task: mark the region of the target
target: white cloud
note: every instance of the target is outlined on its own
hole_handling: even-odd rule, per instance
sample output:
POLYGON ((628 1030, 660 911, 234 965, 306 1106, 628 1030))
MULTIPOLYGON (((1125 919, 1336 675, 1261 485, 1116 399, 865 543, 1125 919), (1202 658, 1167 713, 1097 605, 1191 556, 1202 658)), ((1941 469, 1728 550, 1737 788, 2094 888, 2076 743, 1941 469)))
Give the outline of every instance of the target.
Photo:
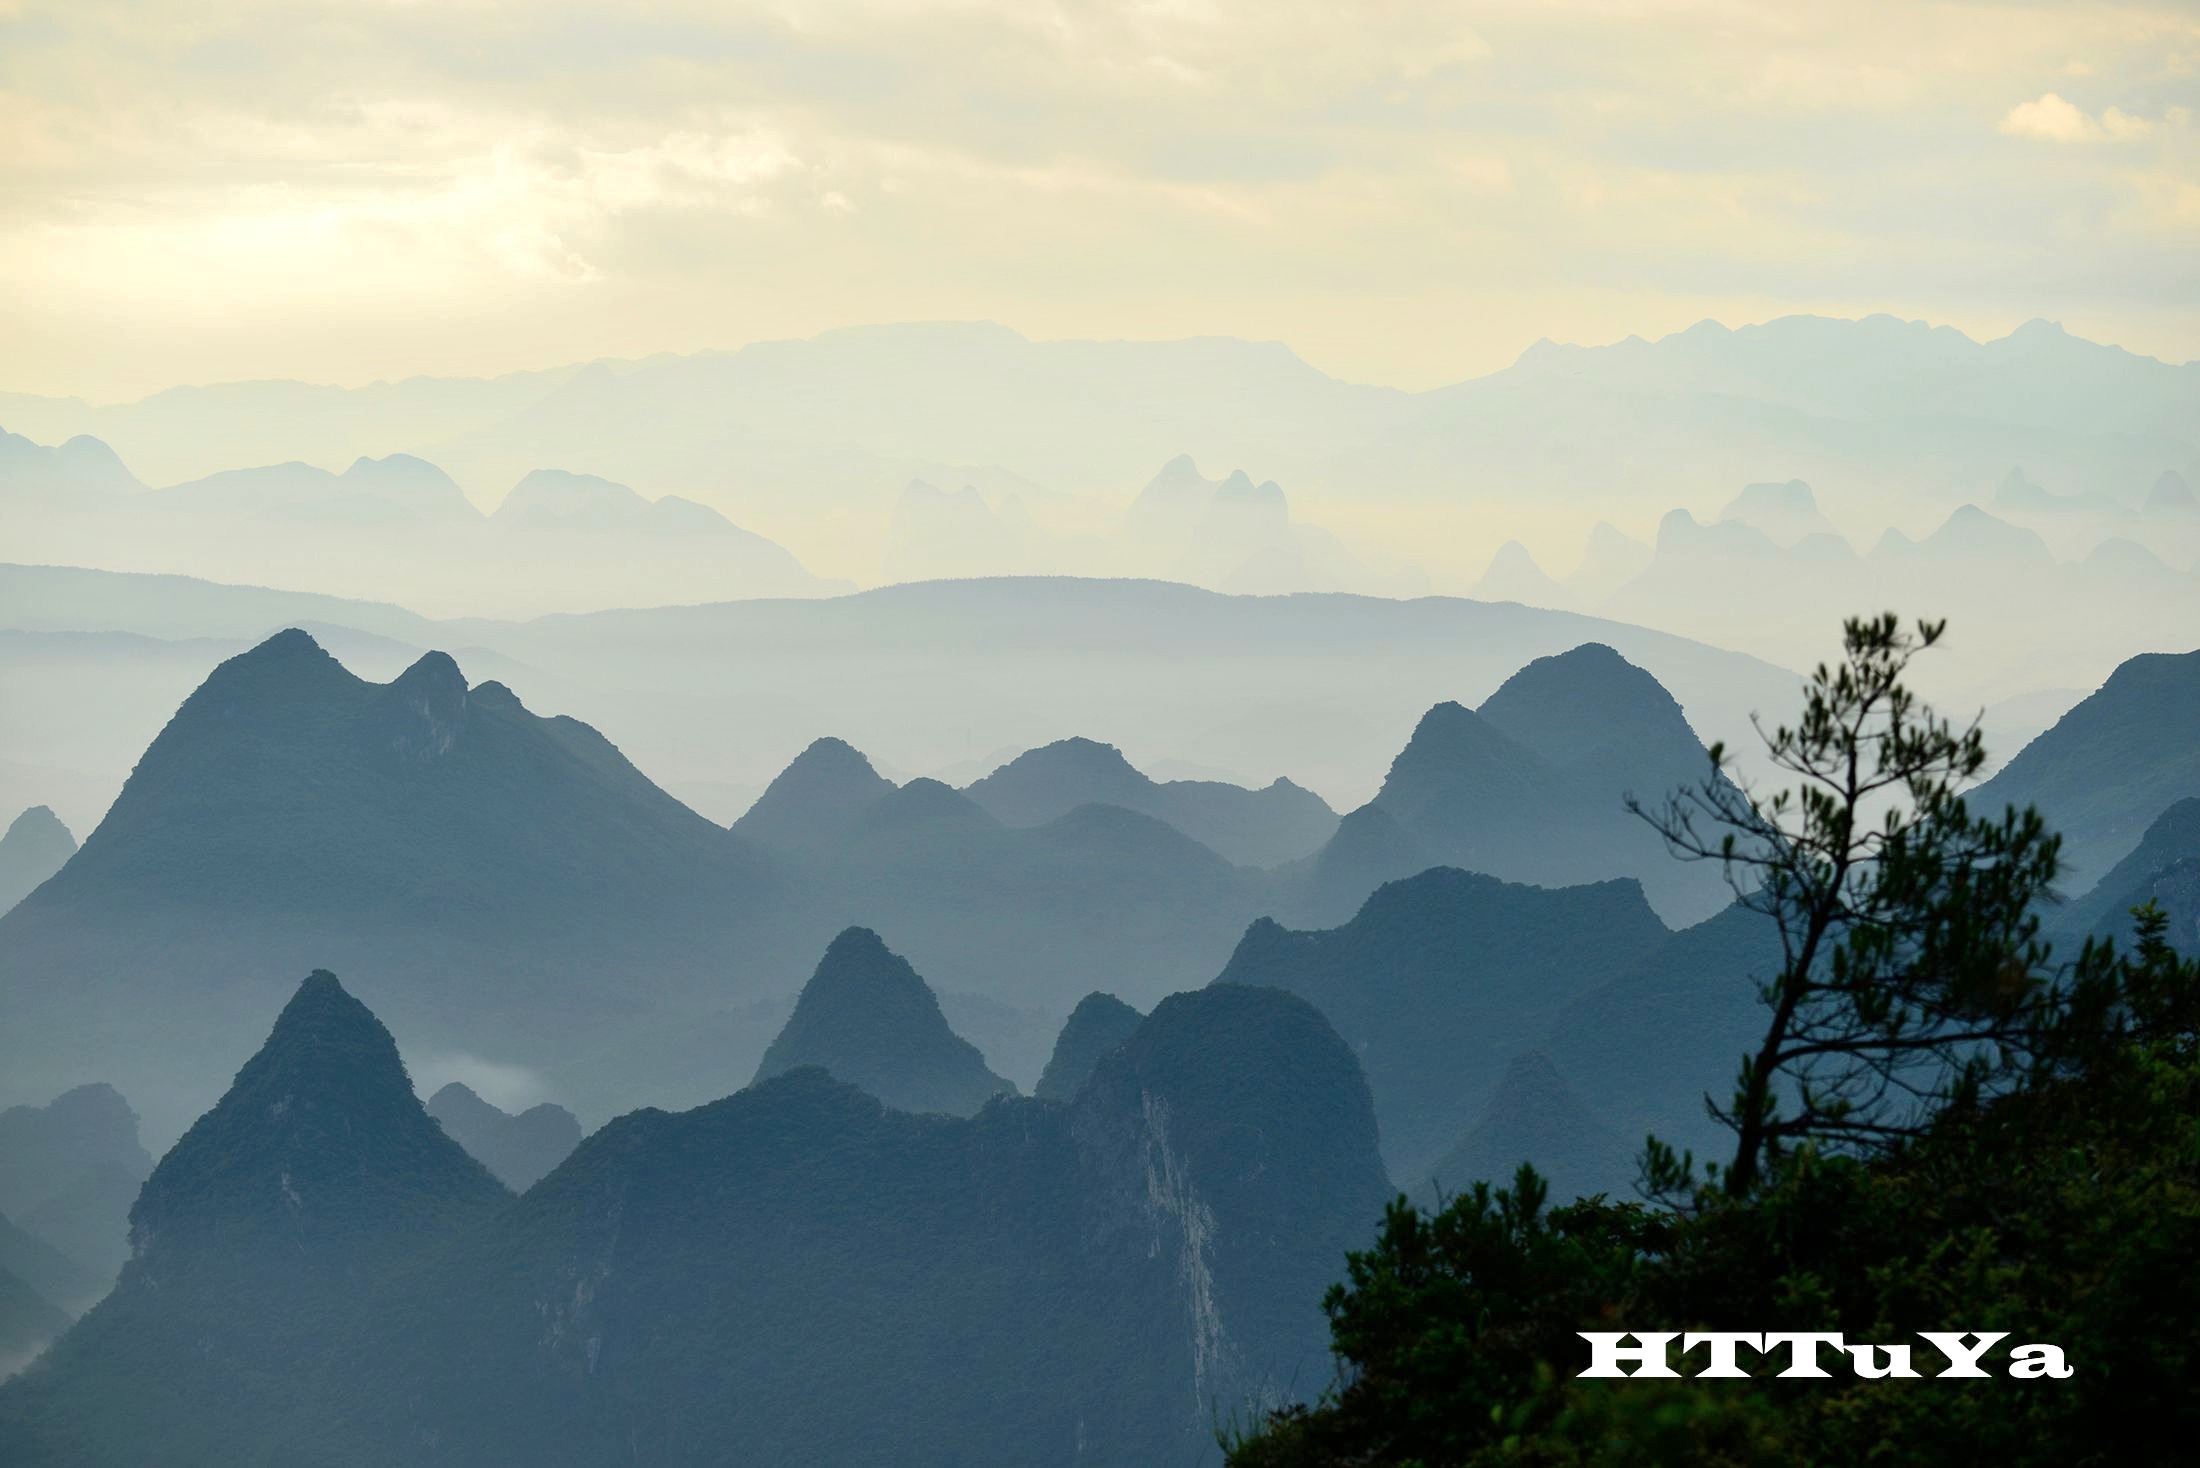
POLYGON ((2055 92, 2047 92, 2035 100, 2012 107, 1999 124, 2000 131, 2011 136, 2060 143, 2087 143, 2109 141, 2132 141, 2145 137, 2154 128, 2151 122, 2110 105, 2097 118, 2055 92))

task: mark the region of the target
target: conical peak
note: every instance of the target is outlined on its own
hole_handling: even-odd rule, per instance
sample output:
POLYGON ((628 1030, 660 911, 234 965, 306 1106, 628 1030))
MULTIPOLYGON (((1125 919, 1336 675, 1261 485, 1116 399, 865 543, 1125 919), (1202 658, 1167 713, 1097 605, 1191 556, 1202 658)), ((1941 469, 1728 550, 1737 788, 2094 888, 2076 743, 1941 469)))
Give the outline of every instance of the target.
POLYGON ((270 1047, 289 1036, 344 1030, 379 1033, 386 1040, 387 1033, 369 1010, 347 992, 332 971, 315 969, 304 979, 280 1013, 269 1042, 270 1047))
POLYGON ((73 852, 76 845, 73 835, 50 807, 40 805, 27 808, 10 823, 4 835, 0 835, 0 843, 12 847, 73 852))

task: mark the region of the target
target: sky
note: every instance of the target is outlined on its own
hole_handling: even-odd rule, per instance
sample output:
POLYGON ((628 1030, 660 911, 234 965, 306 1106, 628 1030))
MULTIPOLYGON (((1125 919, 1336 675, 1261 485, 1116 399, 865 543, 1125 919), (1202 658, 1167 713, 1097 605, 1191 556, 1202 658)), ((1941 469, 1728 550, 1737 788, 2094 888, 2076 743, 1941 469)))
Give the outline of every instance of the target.
POLYGON ((1591 343, 1802 311, 1920 317, 1991 338, 2034 316, 2171 361, 2200 354, 2200 3, 1661 0, 1082 0, 718 0, 648 4, 561 0, 0 0, 0 390, 121 400, 178 383, 281 376, 347 384, 714 348, 868 322, 989 318, 1036 337, 1168 338, 1212 333, 1283 342, 1338 376, 1418 389, 1499 369, 1539 337, 1591 343))

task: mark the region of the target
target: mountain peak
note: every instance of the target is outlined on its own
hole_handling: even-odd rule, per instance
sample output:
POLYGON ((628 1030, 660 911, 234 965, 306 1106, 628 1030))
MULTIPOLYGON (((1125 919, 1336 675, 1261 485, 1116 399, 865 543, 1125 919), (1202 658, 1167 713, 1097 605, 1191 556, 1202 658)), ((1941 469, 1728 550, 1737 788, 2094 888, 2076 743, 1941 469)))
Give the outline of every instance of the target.
POLYGON ((900 1110, 971 1115, 995 1094, 1015 1094, 1013 1085, 990 1072, 978 1050, 953 1032, 926 981, 872 929, 852 925, 833 938, 797 1001, 794 1012, 759 1064, 754 1080, 760 1082, 804 1066, 817 1066, 900 1110))
POLYGON ((966 795, 998 820, 1013 825, 1036 825, 1053 819, 1069 809, 1089 803, 1142 805, 1153 784, 1112 745, 1074 736, 1027 751, 966 788, 966 795))
POLYGON ((49 807, 41 805, 28 808, 18 815, 0 838, 0 915, 8 910, 62 868, 78 848, 73 835, 49 807))
POLYGON ((1568 763, 1617 741, 1695 740, 1677 703, 1655 678, 1605 644, 1593 642, 1529 662, 1480 705, 1479 715, 1510 738, 1558 763, 1568 763))
POLYGON ((825 735, 812 741, 776 777, 731 829, 766 846, 794 850, 823 848, 837 843, 855 829, 865 811, 896 790, 893 782, 878 774, 866 756, 842 739, 825 735))
POLYGON ((416 1097, 393 1038, 373 1013, 324 969, 304 979, 278 1016, 268 1037, 214 1108, 199 1118, 154 1170, 131 1216, 142 1262, 158 1280, 181 1250, 245 1264, 261 1249, 274 1246, 296 1263, 321 1252, 347 1256, 357 1247, 402 1247, 422 1221, 443 1208, 484 1207, 503 1197, 503 1190, 429 1119, 416 1097))
POLYGON ((1112 994, 1096 991, 1085 996, 1075 1007, 1062 1029, 1034 1092, 1038 1098, 1066 1102, 1072 1099, 1099 1060, 1127 1038, 1144 1019, 1138 1010, 1112 994))

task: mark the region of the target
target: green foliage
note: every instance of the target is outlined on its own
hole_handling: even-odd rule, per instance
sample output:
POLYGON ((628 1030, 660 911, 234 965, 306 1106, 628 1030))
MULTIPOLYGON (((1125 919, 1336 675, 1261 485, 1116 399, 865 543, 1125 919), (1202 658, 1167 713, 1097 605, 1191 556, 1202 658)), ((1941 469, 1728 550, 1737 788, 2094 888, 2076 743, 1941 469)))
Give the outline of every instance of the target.
POLYGON ((1647 1172, 1684 1206, 1668 1213, 1594 1199, 1545 1215, 1541 1180, 1525 1167, 1509 1190, 1478 1188, 1431 1215, 1399 1202, 1326 1302, 1342 1378, 1316 1407, 1287 1409, 1228 1447, 1232 1468, 1637 1464, 2092 1464, 2182 1461, 2200 1432, 2193 1322, 2200 1310, 2200 1037, 2200 965, 2172 950, 2158 909, 2135 909, 2135 948, 2088 942, 2072 964, 2055 965, 2032 913, 2053 875, 2057 843, 2031 812, 1973 818, 1954 791, 1981 761, 1975 731, 1958 733, 1914 703, 1899 682, 1907 657, 1939 636, 1933 625, 1910 637, 1890 618, 1848 625, 1848 663, 1815 679, 1803 722, 1767 739, 1775 760, 1804 780, 1797 797, 1721 796, 1715 783, 1666 812, 1674 845, 1752 870, 1751 904, 1780 930, 1786 962, 1764 989, 1769 1025, 1726 1113, 1739 1139, 1733 1167, 1697 1186, 1690 1159, 1651 1141, 1647 1172), (1770 1365, 1748 1379, 1583 1379, 1582 1330, 1839 1331, 1851 1343, 1913 1344, 1928 1379, 1938 1365, 1919 1331, 2007 1331, 1980 1380, 1781 1379, 1770 1365), (2057 1344, 2076 1371, 2068 1380, 2016 1381, 2000 1373, 2008 1351, 2025 1341, 2057 1344), (1708 811, 1727 828, 1714 842, 1689 823, 1708 811))
MULTIPOLYGON (((2059 843, 2034 810, 1974 816, 1958 793, 1986 762, 1978 727, 1958 728, 1917 700, 1903 681, 1913 657, 1937 643, 1945 623, 1918 623, 1913 633, 1891 613, 1845 623, 1843 661, 1815 670, 1799 721, 1764 734, 1766 758, 1788 783, 1761 794, 1729 776, 1722 746, 1712 746, 1710 778, 1646 815, 1679 857, 1722 862, 1743 906, 1766 916, 1779 933, 1782 963, 1761 988, 1767 1014, 1762 1041, 1742 1061, 1732 1102, 1713 1111, 1736 1135, 1724 1187, 1739 1196, 1788 1150, 1805 1143, 1867 1151, 1917 1137, 1941 1106, 1963 1104, 2021 1081, 2071 1000, 2052 973, 2036 910, 2057 873, 2059 843)), ((1684 1198, 1694 1183, 1687 1160, 1653 1147, 1648 1178, 1661 1197, 1684 1198)))

